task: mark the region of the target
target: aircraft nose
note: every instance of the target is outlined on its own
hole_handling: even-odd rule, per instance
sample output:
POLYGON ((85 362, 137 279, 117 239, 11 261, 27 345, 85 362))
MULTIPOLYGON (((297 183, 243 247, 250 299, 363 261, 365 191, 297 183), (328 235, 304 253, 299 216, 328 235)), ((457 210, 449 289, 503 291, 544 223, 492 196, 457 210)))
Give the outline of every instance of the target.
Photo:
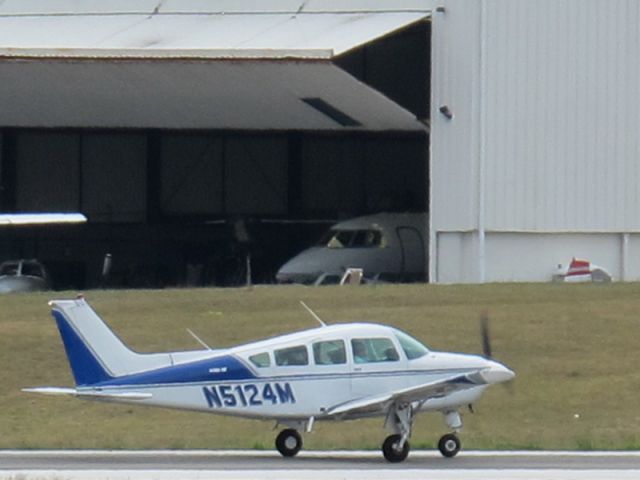
POLYGON ((481 373, 482 376, 487 383, 491 384, 507 382, 515 377, 515 373, 504 365, 496 362, 491 362, 491 364, 485 369, 481 373))

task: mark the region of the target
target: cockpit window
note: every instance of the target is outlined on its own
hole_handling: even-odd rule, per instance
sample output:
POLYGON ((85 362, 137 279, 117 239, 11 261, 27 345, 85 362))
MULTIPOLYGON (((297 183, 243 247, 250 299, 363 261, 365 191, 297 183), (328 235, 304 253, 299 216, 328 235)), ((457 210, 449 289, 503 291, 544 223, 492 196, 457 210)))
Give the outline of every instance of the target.
POLYGON ((249 357, 249 360, 257 367, 261 368, 265 368, 270 366, 270 360, 269 353, 265 352, 257 354, 256 354, 249 357))
POLYGON ((399 356, 392 342, 389 338, 361 338, 361 339, 351 339, 353 357, 356 364, 361 363, 386 362, 395 361, 399 361, 399 356))
POLYGON ((353 230, 337 229, 332 229, 320 240, 319 245, 331 248, 380 248, 384 246, 384 237, 380 230, 372 229, 353 230))
POLYGON ((0 267, 0 275, 16 275, 18 272, 19 265, 16 263, 6 263, 1 266, 0 267))
POLYGON ((395 330, 395 335, 398 340, 408 359, 410 360, 419 358, 429 353, 429 350, 420 342, 414 338, 403 332, 395 330))
POLYGON ((35 264, 25 263, 23 263, 22 268, 22 274, 25 275, 39 277, 43 277, 42 271, 39 265, 35 264))
POLYGON ((346 351, 344 342, 341 340, 332 340, 330 341, 323 341, 314 343, 313 346, 314 360, 316 365, 327 365, 346 364, 346 351))
POLYGON ((296 346, 277 350, 274 351, 276 365, 281 366, 297 366, 308 365, 308 354, 306 346, 296 346))

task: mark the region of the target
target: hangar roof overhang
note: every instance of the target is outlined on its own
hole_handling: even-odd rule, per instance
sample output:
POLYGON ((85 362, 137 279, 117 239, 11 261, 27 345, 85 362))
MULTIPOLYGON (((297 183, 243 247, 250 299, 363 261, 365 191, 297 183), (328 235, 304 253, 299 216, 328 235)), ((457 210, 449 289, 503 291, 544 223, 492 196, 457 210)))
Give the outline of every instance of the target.
POLYGON ((103 1, 47 0, 6 0, 0 3, 0 97, 4 105, 0 112, 0 126, 31 127, 305 130, 344 130, 426 132, 426 128, 414 115, 333 65, 329 59, 429 17, 432 0, 268 0, 121 0, 103 1))
POLYGON ((436 0, 146 0, 79 1, 74 0, 4 0, 0 5, 0 56, 49 56, 186 57, 249 57, 326 58, 338 55, 428 17, 436 0))
POLYGON ((269 60, 215 61, 174 60, 166 62, 142 60, 124 61, 39 59, 0 61, 0 96, 3 106, 0 110, 0 126, 58 128, 141 128, 188 129, 330 130, 393 131, 421 132, 426 128, 415 116, 373 89, 360 82, 330 62, 273 61, 269 60))

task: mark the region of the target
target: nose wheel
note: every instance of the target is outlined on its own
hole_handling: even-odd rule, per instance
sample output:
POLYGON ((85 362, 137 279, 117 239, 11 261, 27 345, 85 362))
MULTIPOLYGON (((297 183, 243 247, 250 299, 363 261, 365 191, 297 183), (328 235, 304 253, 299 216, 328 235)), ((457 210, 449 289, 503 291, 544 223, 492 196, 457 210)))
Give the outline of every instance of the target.
POLYGON ((286 429, 280 432, 276 438, 275 444, 278 451, 283 457, 293 457, 299 452, 302 447, 302 439, 299 433, 294 429, 286 429))
POLYGON ((455 456, 460 451, 461 447, 461 443, 458 437, 454 434, 446 434, 440 438, 438 444, 438 448, 441 453, 444 457, 451 458, 455 456))

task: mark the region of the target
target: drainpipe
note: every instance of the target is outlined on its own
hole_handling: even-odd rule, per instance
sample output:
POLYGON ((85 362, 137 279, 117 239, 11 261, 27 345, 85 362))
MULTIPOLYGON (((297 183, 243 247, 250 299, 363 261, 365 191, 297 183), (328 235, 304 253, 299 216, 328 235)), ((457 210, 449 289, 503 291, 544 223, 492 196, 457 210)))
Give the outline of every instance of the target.
POLYGON ((479 90, 477 93, 479 96, 479 110, 478 115, 479 141, 477 182, 477 205, 478 211, 477 216, 478 238, 478 279, 479 283, 485 283, 486 279, 486 258, 485 205, 486 201, 485 194, 486 141, 486 107, 487 101, 485 92, 487 72, 486 69, 486 50, 487 46, 486 41, 487 21, 486 0, 481 0, 480 7, 479 50, 479 90))
POLYGON ((621 255, 621 259, 620 280, 625 281, 627 280, 628 272, 627 272, 629 253, 629 247, 630 233, 622 233, 621 255))

